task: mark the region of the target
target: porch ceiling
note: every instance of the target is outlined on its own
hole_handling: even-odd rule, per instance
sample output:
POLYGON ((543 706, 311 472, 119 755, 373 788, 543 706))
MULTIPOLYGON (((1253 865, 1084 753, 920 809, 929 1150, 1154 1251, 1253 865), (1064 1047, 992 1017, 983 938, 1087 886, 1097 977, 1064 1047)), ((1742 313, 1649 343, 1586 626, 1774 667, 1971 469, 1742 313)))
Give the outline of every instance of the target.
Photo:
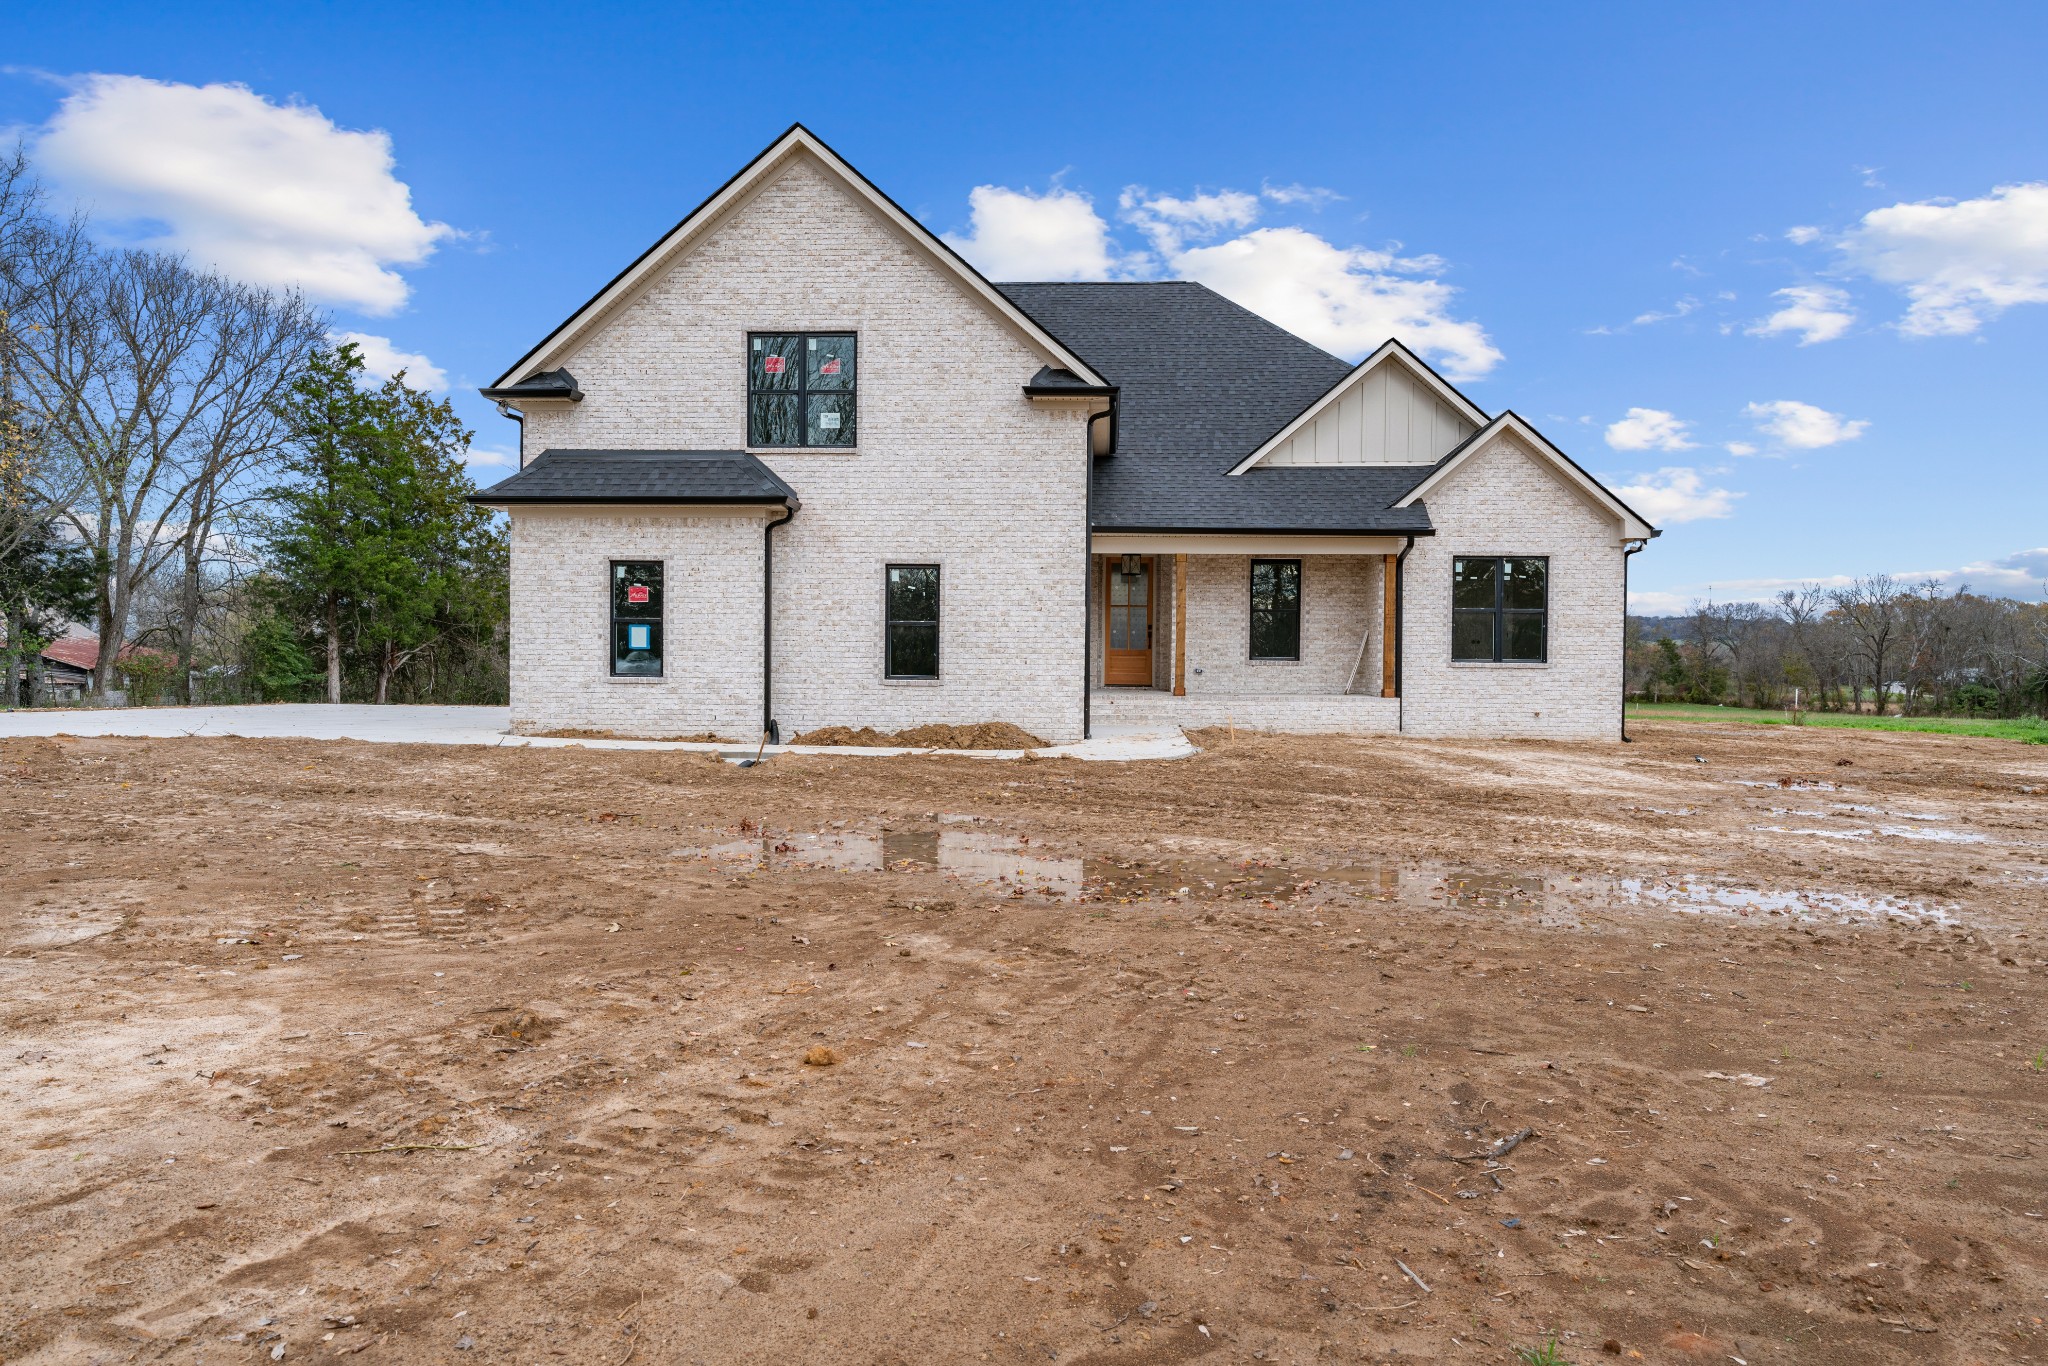
POLYGON ((1371 555, 1398 554, 1408 542, 1404 536, 1261 533, 1176 533, 1096 532, 1091 538, 1091 549, 1098 554, 1202 554, 1225 555, 1371 555))

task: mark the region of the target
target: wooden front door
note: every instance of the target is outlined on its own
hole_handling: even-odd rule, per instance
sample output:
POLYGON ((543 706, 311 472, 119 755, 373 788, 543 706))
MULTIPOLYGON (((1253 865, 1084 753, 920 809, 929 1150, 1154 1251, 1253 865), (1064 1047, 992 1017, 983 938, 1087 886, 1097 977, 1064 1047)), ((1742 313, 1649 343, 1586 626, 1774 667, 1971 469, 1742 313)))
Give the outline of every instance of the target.
POLYGON ((1153 681, 1152 651, 1153 561, 1148 557, 1140 558, 1136 574, 1125 573, 1123 557, 1109 557, 1105 562, 1104 684, 1111 686, 1151 686, 1153 681))

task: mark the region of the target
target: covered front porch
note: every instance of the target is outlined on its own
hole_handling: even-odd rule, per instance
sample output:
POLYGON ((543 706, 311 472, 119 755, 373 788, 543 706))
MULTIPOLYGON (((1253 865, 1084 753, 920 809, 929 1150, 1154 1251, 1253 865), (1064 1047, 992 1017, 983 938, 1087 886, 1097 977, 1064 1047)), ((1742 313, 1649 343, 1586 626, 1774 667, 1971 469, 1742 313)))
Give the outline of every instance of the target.
POLYGON ((1095 534, 1090 582, 1090 711, 1093 724, 1223 725, 1302 732, 1392 732, 1401 724, 1395 637, 1399 556, 1409 542, 1402 536, 1127 533, 1095 534))

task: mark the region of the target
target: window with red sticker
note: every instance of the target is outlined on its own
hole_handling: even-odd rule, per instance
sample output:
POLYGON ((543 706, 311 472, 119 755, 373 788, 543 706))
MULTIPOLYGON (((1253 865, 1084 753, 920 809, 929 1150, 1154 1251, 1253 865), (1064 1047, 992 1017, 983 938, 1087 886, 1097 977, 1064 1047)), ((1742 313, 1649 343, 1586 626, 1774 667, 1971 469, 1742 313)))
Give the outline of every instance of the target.
POLYGON ((848 333, 757 333, 749 335, 748 445, 755 447, 850 447, 856 444, 856 335, 848 333))

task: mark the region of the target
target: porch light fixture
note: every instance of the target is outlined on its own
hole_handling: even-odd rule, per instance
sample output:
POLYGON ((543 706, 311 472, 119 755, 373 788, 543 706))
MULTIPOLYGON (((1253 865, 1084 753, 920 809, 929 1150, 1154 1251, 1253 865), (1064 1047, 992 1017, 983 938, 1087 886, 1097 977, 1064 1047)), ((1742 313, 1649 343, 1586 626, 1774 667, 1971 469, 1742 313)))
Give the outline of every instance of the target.
POLYGON ((1142 558, 1136 554, 1124 554, 1121 558, 1119 569, 1121 574, 1126 577, 1137 577, 1142 571, 1142 558))

